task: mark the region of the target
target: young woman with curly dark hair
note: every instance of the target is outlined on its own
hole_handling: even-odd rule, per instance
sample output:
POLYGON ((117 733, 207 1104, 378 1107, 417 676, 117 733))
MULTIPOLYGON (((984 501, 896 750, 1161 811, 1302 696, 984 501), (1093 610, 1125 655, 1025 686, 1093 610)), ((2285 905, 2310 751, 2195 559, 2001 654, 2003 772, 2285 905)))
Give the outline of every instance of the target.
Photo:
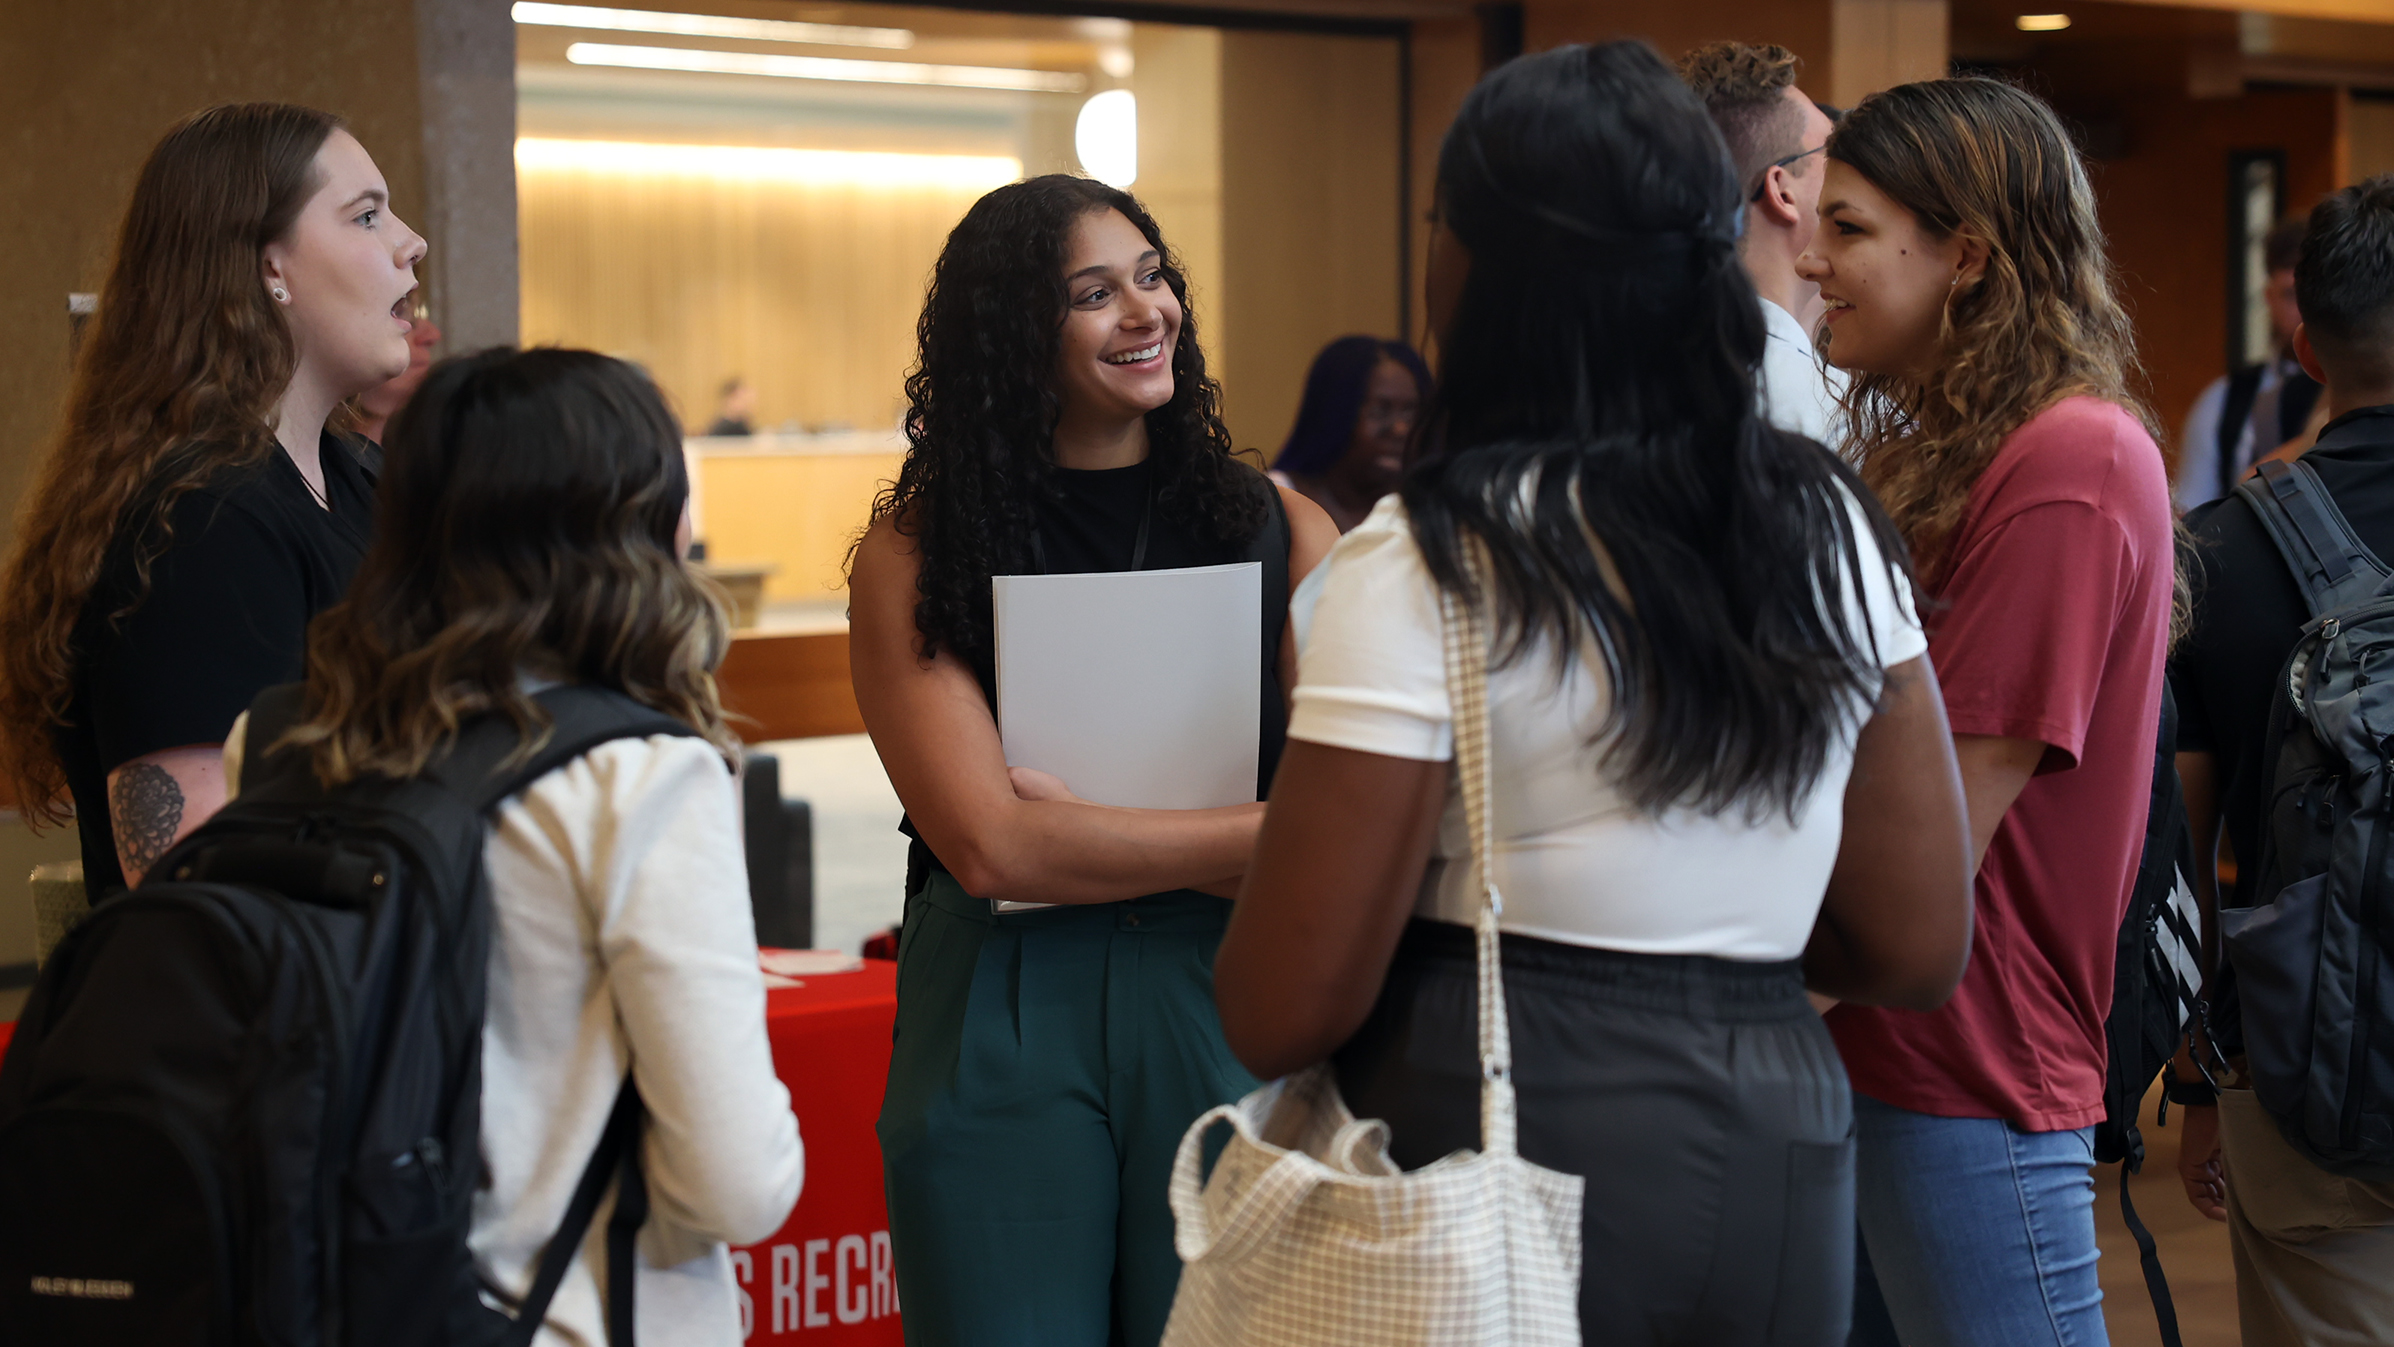
POLYGON ((916 837, 900 957, 900 1004, 889 1086, 879 1125, 909 1343, 1140 1344, 1159 1340, 1179 1273, 1165 1191, 1174 1148, 1190 1120, 1255 1085, 1224 1045, 1212 1002, 1210 965, 1264 810, 1260 804, 1182 811, 1109 808, 1073 799, 1053 777, 1007 767, 995 719, 991 576, 1264 563, 1259 799, 1278 760, 1295 657, 1285 620, 1287 593, 1337 539, 1321 509, 1235 460, 1186 302, 1187 282, 1152 218, 1131 196, 1086 180, 1048 175, 982 197, 951 234, 933 275, 908 386, 910 455, 852 556, 852 668, 859 705, 916 837))

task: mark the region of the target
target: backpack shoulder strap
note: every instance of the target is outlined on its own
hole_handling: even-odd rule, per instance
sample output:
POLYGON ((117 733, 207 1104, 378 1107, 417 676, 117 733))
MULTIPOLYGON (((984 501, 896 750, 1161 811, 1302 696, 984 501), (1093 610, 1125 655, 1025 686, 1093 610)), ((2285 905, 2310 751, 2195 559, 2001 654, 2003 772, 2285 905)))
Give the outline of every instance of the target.
POLYGON ((2310 464, 2273 461, 2263 462, 2255 475, 2238 484, 2237 491, 2250 506, 2293 573, 2313 618, 2373 596, 2389 575, 2387 567, 2356 535, 2310 464))
POLYGON ((535 698, 553 718, 546 742, 526 761, 511 766, 508 761, 522 744, 515 726, 503 716, 485 715, 461 731, 454 745, 425 774, 440 786, 471 802, 477 812, 486 812, 545 775, 604 744, 619 739, 663 735, 698 737, 694 728, 611 689, 572 684, 546 689, 535 698))

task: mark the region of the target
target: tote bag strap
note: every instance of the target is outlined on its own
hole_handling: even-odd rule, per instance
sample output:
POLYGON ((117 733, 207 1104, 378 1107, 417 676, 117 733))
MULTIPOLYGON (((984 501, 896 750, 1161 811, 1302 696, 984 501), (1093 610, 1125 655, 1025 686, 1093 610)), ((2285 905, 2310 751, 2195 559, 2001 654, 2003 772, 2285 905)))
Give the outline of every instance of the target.
POLYGON ((1479 1047, 1482 1070, 1482 1154, 1501 1158, 1517 1155, 1517 1115, 1498 931, 1503 902, 1494 882, 1486 682, 1488 653, 1487 610, 1482 540, 1465 533, 1458 548, 1469 595, 1463 598, 1444 588, 1440 591, 1446 677, 1450 699, 1456 761, 1480 895, 1476 923, 1479 1047))

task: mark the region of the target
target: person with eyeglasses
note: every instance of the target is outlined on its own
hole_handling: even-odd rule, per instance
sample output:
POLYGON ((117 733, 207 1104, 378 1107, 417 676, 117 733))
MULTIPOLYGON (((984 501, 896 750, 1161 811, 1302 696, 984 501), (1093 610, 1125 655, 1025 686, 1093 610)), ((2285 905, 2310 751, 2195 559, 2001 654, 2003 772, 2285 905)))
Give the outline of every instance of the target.
POLYGON ((1320 504, 1343 535, 1361 523, 1381 497, 1394 489, 1409 460, 1421 404, 1431 390, 1430 372, 1418 352, 1403 342, 1353 334, 1330 342, 1314 359, 1293 428, 1272 467, 1273 479, 1320 504))
POLYGON ((1838 449, 1844 434, 1840 407, 1847 376, 1821 359, 1811 338, 1821 313, 1817 287, 1796 274, 1795 264, 1812 242, 1823 174, 1819 161, 1832 127, 1832 118, 1795 85, 1801 59, 1783 47, 1720 41, 1692 51, 1680 60, 1680 75, 1699 95, 1721 134, 1746 195, 1746 218, 1738 255, 1762 301, 1768 336, 1760 380, 1764 415, 1776 426, 1838 449))

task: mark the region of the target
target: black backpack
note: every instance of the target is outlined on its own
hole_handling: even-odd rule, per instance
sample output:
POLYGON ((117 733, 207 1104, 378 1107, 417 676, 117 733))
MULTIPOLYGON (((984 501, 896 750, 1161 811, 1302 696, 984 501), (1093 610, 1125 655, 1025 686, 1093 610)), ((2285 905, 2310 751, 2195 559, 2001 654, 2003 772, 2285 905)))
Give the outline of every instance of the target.
POLYGON ((2370 1181, 2394 1181, 2394 893, 2394 855, 2386 845, 2394 804, 2394 594, 2385 565, 2361 542, 2309 464, 2267 462, 2238 488, 2293 572, 2311 615, 2277 682, 2264 743, 2272 780, 2250 907, 2222 909, 2219 928, 2239 1007, 2238 1024, 2255 1095, 2296 1149, 2328 1172, 2370 1181))
POLYGON ((619 1191, 610 1231, 609 1339, 630 1347, 632 1238, 647 1209, 638 1164, 639 1102, 629 1079, 527 1297, 512 1318, 487 1306, 466 1244, 480 1161, 481 1051, 492 921, 482 862, 487 811, 543 774, 614 738, 693 732, 685 725, 609 690, 565 686, 539 694, 555 728, 527 762, 508 764, 522 740, 502 716, 477 719, 424 775, 319 788, 304 753, 266 751, 298 713, 298 687, 271 689, 252 707, 240 796, 159 861, 139 889, 101 902, 45 964, 0 1069, 0 1321, 11 1344, 106 1347, 175 1343, 211 1347, 479 1347, 530 1343, 611 1179, 619 1191))
POLYGON ((2114 995, 2106 1021, 2107 1060, 2104 1119, 2093 1128, 2094 1158, 2100 1163, 2123 1163, 2119 1194, 2124 1222, 2138 1245, 2141 1266, 2165 1347, 2177 1347, 2181 1341, 2174 1306, 2151 1234, 2134 1210, 2127 1176, 2140 1172, 2146 1155, 2138 1114, 2149 1088, 2171 1060, 2196 1009, 2201 985, 2200 913, 2188 875, 2193 871, 2191 836, 2175 762, 2177 710, 2165 678, 2145 839, 2129 906, 2116 935, 2114 995))

